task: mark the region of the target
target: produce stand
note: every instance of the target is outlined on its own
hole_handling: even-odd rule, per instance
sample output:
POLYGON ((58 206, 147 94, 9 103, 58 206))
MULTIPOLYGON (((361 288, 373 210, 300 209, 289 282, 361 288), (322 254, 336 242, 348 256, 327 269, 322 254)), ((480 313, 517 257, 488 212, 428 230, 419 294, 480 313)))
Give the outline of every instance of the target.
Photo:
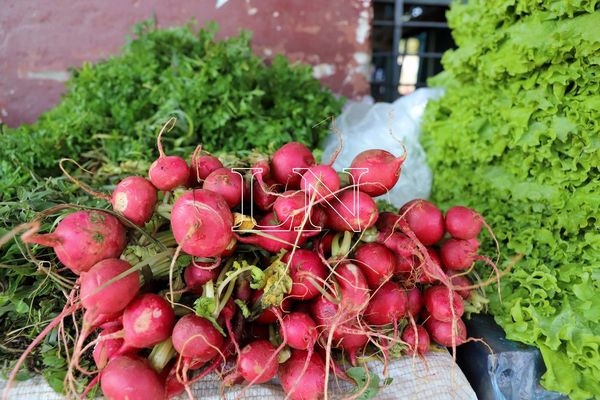
POLYGON ((22 30, 60 31, 65 22, 49 9, 39 15, 30 5, 10 0, 5 14, 30 19, 0 17, 7 33, 4 45, 7 70, 0 83, 8 98, 51 87, 64 93, 41 114, 39 97, 23 106, 0 97, 0 389, 3 399, 105 398, 109 400, 230 399, 317 399, 579 400, 600 398, 600 233, 597 222, 600 187, 600 60, 600 0, 552 1, 474 1, 386 0, 316 3, 239 0, 215 0, 214 11, 183 0, 168 11, 163 5, 86 4, 85 11, 69 7, 65 14, 87 12, 80 27, 113 14, 132 32, 120 51, 101 35, 90 42, 90 54, 65 65, 62 45, 29 51, 22 30), (179 20, 192 11, 203 23, 179 20))

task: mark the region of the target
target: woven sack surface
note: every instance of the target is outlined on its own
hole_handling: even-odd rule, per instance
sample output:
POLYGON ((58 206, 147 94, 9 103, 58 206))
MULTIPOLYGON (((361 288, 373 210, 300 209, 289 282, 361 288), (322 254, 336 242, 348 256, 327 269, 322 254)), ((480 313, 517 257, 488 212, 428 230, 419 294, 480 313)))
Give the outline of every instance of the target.
MULTIPOLYGON (((382 400, 403 399, 422 400, 429 399, 476 400, 476 396, 461 370, 453 363, 451 355, 446 352, 430 352, 424 359, 405 357, 390 363, 388 370, 388 374, 393 380, 391 384, 382 388, 376 398, 382 400)), ((33 379, 15 384, 10 392, 9 399, 14 400, 47 400, 64 399, 61 395, 55 393, 46 383, 41 376, 33 379)), ((243 386, 228 389, 225 394, 226 399, 272 400, 285 398, 282 388, 275 382, 253 386, 242 393, 243 386)), ((191 387, 195 398, 199 399, 218 400, 220 382, 214 373, 191 387)), ((332 379, 329 386, 330 399, 341 399, 348 396, 352 386, 342 382, 337 382, 332 379)), ((368 365, 375 374, 383 376, 383 367, 381 363, 372 363, 368 365)), ((2 381, 0 387, 4 388, 6 382, 2 381)), ((178 399, 187 399, 181 395, 178 399)))

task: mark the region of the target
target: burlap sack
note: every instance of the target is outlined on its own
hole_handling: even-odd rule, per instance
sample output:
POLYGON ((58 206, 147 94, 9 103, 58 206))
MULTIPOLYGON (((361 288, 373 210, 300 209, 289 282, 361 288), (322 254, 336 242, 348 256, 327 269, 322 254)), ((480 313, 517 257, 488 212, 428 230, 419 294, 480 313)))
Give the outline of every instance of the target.
MULTIPOLYGON (((446 352, 432 352, 424 359, 405 357, 391 363, 389 367, 389 377, 393 378, 392 383, 380 390, 377 399, 386 400, 398 399, 415 400, 445 400, 477 400, 476 396, 461 370, 453 363, 451 355, 446 352)), ((20 382, 14 386, 10 393, 9 400, 56 400, 64 398, 52 390, 40 376, 26 382, 20 382)), ((285 396, 280 386, 276 382, 269 384, 256 385, 242 393, 243 386, 228 389, 225 394, 225 399, 245 399, 268 400, 283 399, 285 396)), ((194 385, 193 390, 196 399, 219 400, 219 381, 217 375, 211 375, 194 385)), ((330 385, 330 399, 341 399, 348 396, 352 386, 331 380, 330 385)), ((370 369, 382 377, 382 363, 373 363, 369 365, 370 369)), ((5 382, 1 382, 0 387, 4 388, 5 382)), ((181 399, 187 398, 182 395, 181 399)))

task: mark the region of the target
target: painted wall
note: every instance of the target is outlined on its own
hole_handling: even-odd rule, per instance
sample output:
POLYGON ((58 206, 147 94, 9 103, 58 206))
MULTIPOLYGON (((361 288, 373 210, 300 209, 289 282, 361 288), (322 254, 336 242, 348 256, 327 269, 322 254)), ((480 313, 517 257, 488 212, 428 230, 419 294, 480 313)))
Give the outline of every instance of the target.
POLYGON ((266 58, 282 52, 294 60, 300 60, 314 66, 315 76, 335 92, 353 98, 359 98, 369 92, 367 76, 370 59, 369 31, 371 15, 370 0, 51 0, 3 0, 0 9, 0 121, 12 126, 34 121, 38 115, 58 102, 64 89, 63 83, 68 77, 67 68, 80 65, 85 61, 96 61, 118 52, 133 24, 156 15, 160 26, 170 26, 184 23, 194 17, 201 23, 214 19, 220 23, 220 36, 234 35, 242 28, 254 31, 253 47, 256 53, 266 58))

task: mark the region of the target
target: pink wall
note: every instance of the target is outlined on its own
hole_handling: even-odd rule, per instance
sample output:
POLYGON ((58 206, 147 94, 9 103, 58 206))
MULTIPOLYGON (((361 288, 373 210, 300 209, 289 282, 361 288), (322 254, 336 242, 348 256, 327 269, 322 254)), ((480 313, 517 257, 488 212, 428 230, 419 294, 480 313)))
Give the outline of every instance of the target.
POLYGON ((335 92, 355 99, 369 92, 367 73, 370 57, 369 29, 371 16, 370 0, 131 0, 4 0, 0 9, 0 121, 12 126, 35 120, 38 115, 59 101, 68 67, 79 66, 85 61, 96 61, 118 52, 133 24, 156 15, 160 26, 180 25, 194 17, 201 23, 213 19, 219 22, 221 36, 234 35, 243 27, 254 32, 253 46, 256 53, 266 58, 279 53, 315 66, 315 75, 335 92))

